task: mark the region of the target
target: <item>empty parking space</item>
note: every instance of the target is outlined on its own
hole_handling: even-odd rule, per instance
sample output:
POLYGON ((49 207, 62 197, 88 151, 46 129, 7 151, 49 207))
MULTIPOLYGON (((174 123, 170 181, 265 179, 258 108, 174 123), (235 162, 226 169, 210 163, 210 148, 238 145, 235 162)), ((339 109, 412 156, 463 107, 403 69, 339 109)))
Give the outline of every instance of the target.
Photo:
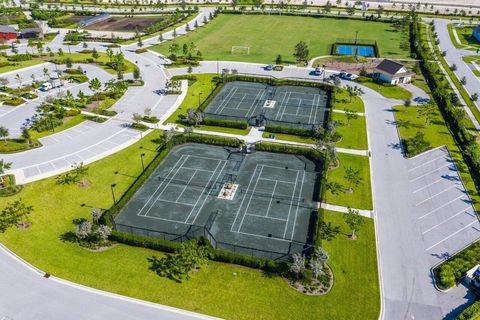
POLYGON ((480 238, 480 225, 474 209, 460 177, 456 166, 446 148, 437 148, 413 158, 408 161, 408 177, 411 187, 414 217, 418 223, 426 252, 430 255, 433 264, 459 250, 474 241, 480 238))

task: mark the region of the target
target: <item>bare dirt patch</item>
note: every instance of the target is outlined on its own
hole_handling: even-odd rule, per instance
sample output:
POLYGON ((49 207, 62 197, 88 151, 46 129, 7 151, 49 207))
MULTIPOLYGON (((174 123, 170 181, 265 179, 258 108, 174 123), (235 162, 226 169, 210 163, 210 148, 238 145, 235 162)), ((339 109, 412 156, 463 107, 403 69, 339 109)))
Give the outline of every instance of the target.
POLYGON ((138 30, 139 32, 143 32, 144 29, 152 25, 161 22, 166 18, 158 16, 160 17, 142 17, 144 18, 136 17, 112 17, 106 20, 95 23, 88 26, 87 28, 92 30, 103 31, 125 31, 130 32, 138 30))

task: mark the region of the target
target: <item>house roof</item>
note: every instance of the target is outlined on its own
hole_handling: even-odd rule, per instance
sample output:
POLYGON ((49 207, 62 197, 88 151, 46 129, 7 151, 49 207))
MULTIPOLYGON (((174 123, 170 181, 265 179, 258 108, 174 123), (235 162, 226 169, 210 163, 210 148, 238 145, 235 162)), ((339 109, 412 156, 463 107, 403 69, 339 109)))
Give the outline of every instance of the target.
POLYGON ((384 59, 375 69, 379 71, 381 71, 392 76, 398 73, 404 66, 404 65, 395 61, 387 59, 384 59))
POLYGON ((15 29, 15 28, 12 27, 7 25, 0 25, 0 33, 17 33, 15 29))

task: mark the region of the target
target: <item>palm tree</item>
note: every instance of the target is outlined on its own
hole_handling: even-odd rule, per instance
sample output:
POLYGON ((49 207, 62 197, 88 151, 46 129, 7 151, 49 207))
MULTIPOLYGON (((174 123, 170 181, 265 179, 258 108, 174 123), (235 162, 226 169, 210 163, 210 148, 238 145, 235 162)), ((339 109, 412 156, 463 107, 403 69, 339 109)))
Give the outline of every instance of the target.
POLYGON ((17 73, 15 76, 15 78, 19 84, 19 88, 20 88, 22 83, 22 79, 20 75, 17 73))
POLYGON ((9 136, 9 132, 8 128, 1 126, 0 129, 0 138, 3 138, 5 145, 7 142, 7 137, 9 136))

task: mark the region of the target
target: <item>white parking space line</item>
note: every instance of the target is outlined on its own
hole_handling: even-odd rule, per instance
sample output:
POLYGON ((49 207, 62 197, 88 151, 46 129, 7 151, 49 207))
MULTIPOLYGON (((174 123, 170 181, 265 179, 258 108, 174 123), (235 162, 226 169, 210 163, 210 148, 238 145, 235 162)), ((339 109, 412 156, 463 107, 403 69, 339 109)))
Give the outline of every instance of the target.
POLYGON ((449 239, 462 231, 467 228, 471 226, 476 223, 479 224, 478 219, 476 219, 470 223, 462 228, 453 233, 439 241, 433 245, 427 248, 426 251, 428 251, 432 249, 438 245, 449 239))
POLYGON ((466 195, 462 195, 444 204, 437 208, 432 210, 426 214, 418 218, 418 220, 420 220, 439 210, 448 205, 465 196, 466 195))
POLYGON ((468 206, 468 207, 462 210, 446 219, 439 223, 426 230, 422 232, 422 236, 423 235, 431 231, 454 218, 455 217, 465 212, 470 209, 471 209, 471 206, 468 206))
POLYGON ((452 165, 453 164, 449 163, 447 164, 446 164, 440 167, 433 170, 415 178, 414 179, 409 181, 409 182, 413 182, 418 180, 435 172, 440 170, 441 169, 452 165))
POLYGON ((437 158, 430 160, 419 165, 408 170, 408 172, 414 171, 415 170, 419 168, 435 161, 442 158, 446 158, 444 159, 447 160, 449 159, 445 157, 445 154, 443 154, 443 155, 437 158))
POLYGON ((437 193, 416 204, 415 206, 418 206, 442 194, 447 191, 457 187, 457 185, 455 184, 437 193))
POLYGON ((413 193, 416 193, 425 189, 443 180, 445 180, 445 178, 441 178, 437 180, 422 187, 413 191, 413 193))

